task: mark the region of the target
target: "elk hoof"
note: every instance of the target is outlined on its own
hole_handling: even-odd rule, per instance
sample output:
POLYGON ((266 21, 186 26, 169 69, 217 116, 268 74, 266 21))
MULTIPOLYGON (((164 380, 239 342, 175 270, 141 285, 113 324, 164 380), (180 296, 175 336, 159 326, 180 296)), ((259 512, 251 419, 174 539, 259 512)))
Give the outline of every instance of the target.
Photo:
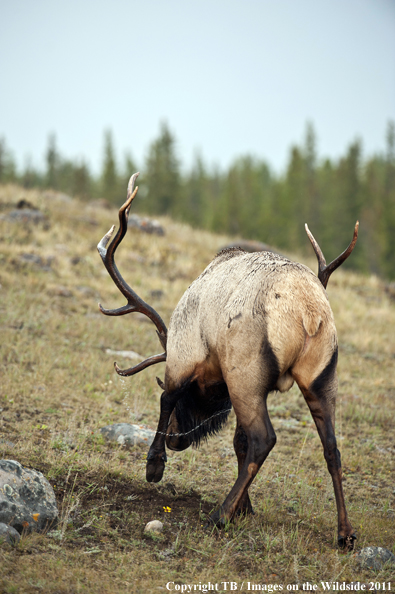
POLYGON ((236 515, 239 516, 245 516, 251 514, 251 515, 255 515, 255 513, 251 505, 252 504, 245 506, 241 507, 236 510, 236 515))
POLYGON ((146 480, 149 482, 158 482, 162 479, 165 467, 165 463, 167 459, 166 453, 164 453, 157 455, 149 453, 147 457, 146 472, 146 480))
POLYGON ((356 536, 354 532, 352 535, 343 536, 339 536, 338 539, 338 544, 339 548, 346 552, 352 551, 354 548, 354 543, 357 537, 356 536))
POLYGON ((207 529, 215 527, 222 529, 226 528, 227 524, 229 524, 229 520, 224 516, 221 508, 215 512, 210 516, 209 515, 208 521, 204 527, 207 529))
POLYGON ((238 507, 235 512, 237 516, 243 515, 244 516, 250 514, 254 515, 255 514, 249 497, 247 493, 246 495, 244 495, 239 503, 238 507))

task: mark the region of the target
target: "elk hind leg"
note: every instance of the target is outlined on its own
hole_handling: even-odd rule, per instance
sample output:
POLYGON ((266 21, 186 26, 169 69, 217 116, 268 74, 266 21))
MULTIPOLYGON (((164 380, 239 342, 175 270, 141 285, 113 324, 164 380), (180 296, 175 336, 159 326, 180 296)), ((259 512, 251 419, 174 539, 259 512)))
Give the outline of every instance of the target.
POLYGON ((268 390, 250 393, 249 397, 240 391, 238 396, 232 396, 232 392, 229 388, 232 403, 237 417, 247 438, 247 448, 239 446, 243 439, 240 434, 237 440, 239 451, 238 457, 241 467, 237 480, 220 508, 210 518, 211 522, 222 527, 227 521, 231 521, 239 509, 243 510, 248 504, 248 489, 254 478, 276 442, 276 436, 267 411, 266 401, 268 390))
MULTIPOLYGON (((240 474, 247 454, 248 446, 248 441, 247 436, 241 424, 237 418, 237 422, 234 437, 233 443, 238 462, 238 473, 240 474)), ((239 503, 238 508, 236 511, 237 514, 245 514, 254 513, 251 502, 249 497, 248 490, 246 490, 243 495, 239 503)))
POLYGON ((323 447, 328 470, 332 478, 338 514, 338 543, 339 547, 348 551, 353 549, 356 536, 347 515, 342 484, 342 474, 340 453, 338 449, 334 430, 335 404, 337 392, 337 379, 336 374, 337 354, 336 350, 327 366, 310 384, 308 388, 298 382, 301 390, 308 405, 317 428, 323 447))

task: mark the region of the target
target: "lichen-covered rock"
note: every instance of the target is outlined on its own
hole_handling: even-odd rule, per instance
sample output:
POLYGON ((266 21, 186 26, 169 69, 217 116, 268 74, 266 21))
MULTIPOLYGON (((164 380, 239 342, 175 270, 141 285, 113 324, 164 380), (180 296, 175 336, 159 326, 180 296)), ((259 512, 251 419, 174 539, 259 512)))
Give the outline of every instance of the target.
POLYGON ((0 545, 5 542, 13 546, 14 546, 19 542, 20 536, 18 532, 11 526, 7 525, 3 523, 0 523, 0 545))
POLYGON ((131 447, 141 443, 150 446, 152 443, 155 435, 155 431, 137 425, 125 423, 119 423, 101 428, 100 431, 104 437, 110 441, 116 442, 120 445, 127 447, 131 447))
POLYGON ((45 477, 38 471, 25 468, 18 462, 11 460, 0 460, 0 522, 13 527, 20 533, 24 530, 29 532, 34 531, 40 532, 56 525, 58 512, 54 491, 45 477))
POLYGON ((371 546, 360 550, 357 554, 356 558, 361 567, 370 569, 379 570, 382 568, 385 563, 395 567, 395 556, 387 549, 380 547, 371 546))

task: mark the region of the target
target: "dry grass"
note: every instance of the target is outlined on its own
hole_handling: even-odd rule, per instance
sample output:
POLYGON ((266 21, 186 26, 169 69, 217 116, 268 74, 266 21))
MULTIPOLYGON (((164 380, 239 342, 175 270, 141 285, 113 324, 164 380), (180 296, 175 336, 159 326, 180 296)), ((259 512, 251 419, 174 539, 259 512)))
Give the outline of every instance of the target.
MULTIPOLYGON (((112 370, 113 359, 104 349, 134 350, 146 355, 161 351, 153 326, 134 314, 125 318, 108 318, 98 313, 97 300, 107 307, 121 306, 122 299, 106 273, 95 248, 98 241, 117 218, 116 212, 13 187, 0 188, 0 207, 4 211, 23 197, 48 215, 48 225, 22 226, 0 221, 0 307, 1 317, 0 458, 11 458, 42 471, 54 486, 62 516, 59 529, 53 536, 25 535, 16 549, 0 548, 0 592, 97 593, 143 592, 166 589, 166 582, 198 584, 228 581, 279 584, 318 583, 322 580, 395 582, 389 568, 377 574, 358 569, 353 555, 342 555, 336 551, 336 514, 332 487, 320 443, 307 408, 298 390, 269 396, 269 409, 279 442, 250 489, 256 516, 240 519, 221 532, 204 530, 204 517, 224 499, 236 477, 236 462, 232 447, 233 415, 224 431, 199 449, 170 454, 162 484, 145 483, 145 449, 126 450, 104 443, 98 431, 104 425, 121 421, 142 423, 154 428, 158 417, 160 393, 154 375, 163 375, 164 364, 123 381, 112 370), (159 517, 166 525, 162 534, 152 538, 143 534, 145 523, 159 517), (36 264, 26 260, 26 253, 40 257, 36 264)), ((388 300, 381 281, 337 270, 329 284, 329 294, 337 323, 340 345, 337 433, 342 455, 349 515, 358 535, 357 548, 375 544, 395 551, 394 419, 395 415, 395 305, 388 300)), ((142 297, 152 303, 166 321, 181 295, 227 239, 162 219, 168 233, 162 238, 129 231, 116 259, 124 275, 142 297), (163 296, 152 298, 151 291, 163 290, 163 296)), ((130 362, 120 359, 119 365, 130 366, 130 362)))

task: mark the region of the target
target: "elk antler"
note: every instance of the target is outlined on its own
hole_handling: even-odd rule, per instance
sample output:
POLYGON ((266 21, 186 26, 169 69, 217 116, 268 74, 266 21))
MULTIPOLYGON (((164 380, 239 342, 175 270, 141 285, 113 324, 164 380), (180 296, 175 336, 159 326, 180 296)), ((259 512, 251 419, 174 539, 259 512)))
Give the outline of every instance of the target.
POLYGON ((326 288, 330 275, 349 257, 355 246, 358 236, 359 222, 357 221, 355 225, 353 238, 347 249, 334 260, 330 264, 326 265, 326 261, 321 249, 317 242, 310 231, 307 224, 305 224, 305 229, 317 257, 319 266, 318 277, 325 289, 326 288))
MULTIPOLYGON (((105 309, 99 303, 99 308, 103 314, 113 316, 123 315, 133 312, 141 312, 152 320, 156 326, 159 340, 162 346, 166 351, 167 329, 161 317, 153 308, 140 298, 124 280, 117 267, 114 260, 115 251, 127 232, 128 224, 128 220, 131 204, 138 191, 138 185, 134 190, 134 185, 139 173, 135 173, 130 179, 127 192, 127 198, 125 202, 119 210, 119 229, 108 247, 106 247, 114 232, 115 224, 111 228, 97 245, 97 249, 108 272, 117 287, 127 300, 127 305, 116 309, 105 309)), ((166 352, 151 357, 131 368, 126 370, 122 370, 114 363, 115 368, 118 374, 124 376, 132 375, 149 366, 166 360, 166 352)))

